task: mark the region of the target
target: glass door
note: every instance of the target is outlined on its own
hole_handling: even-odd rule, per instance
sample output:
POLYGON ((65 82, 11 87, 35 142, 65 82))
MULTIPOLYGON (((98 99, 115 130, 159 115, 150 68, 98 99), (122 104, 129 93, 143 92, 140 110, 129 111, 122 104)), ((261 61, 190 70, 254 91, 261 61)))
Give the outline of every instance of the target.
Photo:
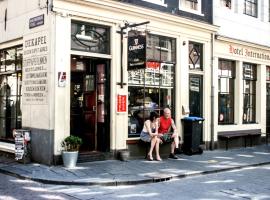
POLYGON ((203 116, 203 112, 202 108, 203 102, 203 94, 202 90, 203 78, 201 75, 190 75, 189 82, 189 100, 190 116, 204 117, 203 116))

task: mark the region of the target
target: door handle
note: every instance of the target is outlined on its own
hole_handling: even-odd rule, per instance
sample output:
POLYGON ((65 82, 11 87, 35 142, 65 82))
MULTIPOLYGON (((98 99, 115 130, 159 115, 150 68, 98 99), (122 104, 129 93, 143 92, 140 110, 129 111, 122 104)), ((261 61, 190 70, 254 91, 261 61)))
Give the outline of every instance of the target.
POLYGON ((96 111, 96 106, 93 106, 93 111, 96 111))

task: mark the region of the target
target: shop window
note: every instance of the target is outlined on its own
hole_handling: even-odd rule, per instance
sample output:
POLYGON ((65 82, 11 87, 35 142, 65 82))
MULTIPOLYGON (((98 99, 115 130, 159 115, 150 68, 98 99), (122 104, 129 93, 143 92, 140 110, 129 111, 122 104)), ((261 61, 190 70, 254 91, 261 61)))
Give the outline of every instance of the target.
POLYGON ((219 60, 218 81, 218 107, 219 105, 218 112, 218 123, 221 124, 233 124, 234 122, 234 99, 235 69, 235 63, 234 61, 226 60, 219 60))
POLYGON ((172 115, 174 110, 174 99, 175 95, 174 91, 175 67, 176 40, 171 38, 164 37, 155 35, 149 35, 147 42, 147 60, 145 69, 137 69, 128 71, 128 104, 129 120, 128 137, 139 137, 141 131, 143 127, 144 121, 149 118, 150 111, 155 111, 161 114, 163 109, 167 107, 172 108, 172 115))
POLYGON ((268 19, 270 23, 270 1, 270 0, 269 0, 268 7, 268 17, 269 19, 268 19))
POLYGON ((22 120, 21 107, 21 92, 22 84, 21 86, 22 78, 22 47, 13 48, 2 50, 0 50, 0 93, 0 140, 13 141, 12 129, 16 129, 21 128, 22 124, 21 125, 22 120))
POLYGON ((106 27, 97 25, 89 24, 85 22, 72 21, 71 26, 71 49, 74 50, 85 51, 89 52, 106 54, 110 54, 110 31, 109 27, 106 27))
POLYGON ((221 4, 223 7, 227 7, 227 8, 231 9, 231 0, 221 0, 221 4))
POLYGON ((256 65, 254 64, 247 63, 243 63, 243 123, 255 123, 256 111, 256 65))
POLYGON ((189 69, 192 70, 203 70, 203 49, 203 45, 199 43, 191 42, 189 42, 189 69))
POLYGON ((254 17, 257 17, 258 7, 257 9, 258 5, 258 4, 257 0, 245 0, 244 3, 244 14, 254 17))
POLYGON ((180 5, 180 10, 186 11, 188 12, 199 13, 200 15, 201 11, 201 0, 181 0, 179 1, 180 5))

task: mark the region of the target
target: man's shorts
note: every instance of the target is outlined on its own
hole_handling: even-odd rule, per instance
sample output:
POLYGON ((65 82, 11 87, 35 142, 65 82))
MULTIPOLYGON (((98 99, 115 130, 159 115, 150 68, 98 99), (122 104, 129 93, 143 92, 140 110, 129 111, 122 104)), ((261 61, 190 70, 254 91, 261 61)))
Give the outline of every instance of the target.
POLYGON ((159 138, 161 139, 163 143, 170 143, 174 141, 174 138, 172 138, 173 133, 164 133, 162 137, 159 138))

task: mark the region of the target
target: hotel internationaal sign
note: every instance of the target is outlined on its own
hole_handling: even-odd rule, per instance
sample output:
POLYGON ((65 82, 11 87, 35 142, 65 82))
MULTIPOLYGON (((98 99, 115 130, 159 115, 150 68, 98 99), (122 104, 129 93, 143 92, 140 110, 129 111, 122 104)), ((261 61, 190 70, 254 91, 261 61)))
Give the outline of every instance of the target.
POLYGON ((270 61, 270 53, 261 52, 252 50, 247 48, 240 47, 236 47, 232 45, 229 45, 229 53, 234 55, 238 55, 251 58, 259 59, 267 61, 270 61))

